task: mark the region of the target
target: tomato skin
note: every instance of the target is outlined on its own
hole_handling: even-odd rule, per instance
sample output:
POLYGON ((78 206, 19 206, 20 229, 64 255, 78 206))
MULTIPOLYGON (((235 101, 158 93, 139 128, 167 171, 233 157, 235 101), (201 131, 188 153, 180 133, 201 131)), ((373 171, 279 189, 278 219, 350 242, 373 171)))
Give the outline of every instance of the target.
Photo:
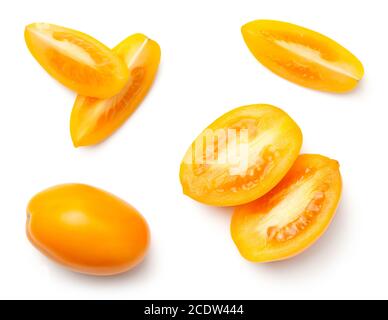
POLYGON ((240 107, 228 112, 209 125, 194 141, 187 151, 182 161, 180 169, 180 179, 184 193, 195 200, 205 204, 219 206, 233 206, 243 204, 255 200, 269 191, 283 178, 298 156, 303 140, 302 133, 297 124, 282 109, 269 105, 259 104, 240 107), (223 155, 227 154, 227 160, 223 162, 209 160, 208 153, 210 149, 214 158, 221 159, 223 155), (217 138, 218 143, 214 146, 208 143, 208 132, 217 138), (239 134, 246 133, 245 139, 241 134, 238 138, 232 136, 229 143, 229 132, 235 132, 239 134), (234 145, 236 145, 235 151, 240 154, 234 159, 230 159, 229 155, 234 153, 234 145), (204 147, 200 144, 205 140, 204 147), (221 141, 226 141, 222 147, 221 141), (246 164, 240 169, 240 164, 246 164), (216 137, 219 132, 221 137, 216 137), (223 138, 221 133, 225 133, 223 138))
POLYGON ((128 70, 124 62, 105 45, 88 35, 75 30, 51 24, 43 23, 33 23, 25 27, 25 41, 30 52, 41 66, 54 78, 68 88, 80 94, 92 97, 101 98, 106 98, 111 97, 118 93, 124 86, 128 80, 129 74, 128 70))
POLYGON ((66 184, 53 187, 43 191, 32 198, 28 205, 27 212, 27 223, 26 227, 27 235, 32 244, 48 257, 69 268, 73 271, 93 275, 112 275, 128 271, 142 261, 149 247, 150 235, 148 226, 144 218, 131 206, 122 200, 102 190, 84 184, 66 184))
POLYGON ((248 47, 257 60, 277 75, 302 86, 318 90, 340 93, 349 91, 355 88, 364 75, 364 69, 361 62, 349 51, 333 40, 323 35, 311 30, 289 23, 279 21, 265 20, 256 20, 245 24, 242 28, 242 33, 245 41, 248 47))
POLYGON ((327 229, 335 214, 341 196, 342 182, 338 162, 320 155, 304 154, 299 156, 291 169, 278 185, 266 195, 250 203, 235 208, 231 223, 231 235, 241 255, 248 260, 254 262, 268 262, 288 259, 302 252, 312 245, 327 229))
POLYGON ((107 99, 96 99, 79 95, 75 101, 71 117, 70 126, 71 136, 75 147, 94 145, 100 143, 111 135, 128 119, 145 97, 150 89, 156 76, 160 60, 161 53, 159 45, 154 41, 141 34, 134 34, 123 41, 112 50, 126 63, 129 70, 129 80, 122 90, 116 95, 107 99))

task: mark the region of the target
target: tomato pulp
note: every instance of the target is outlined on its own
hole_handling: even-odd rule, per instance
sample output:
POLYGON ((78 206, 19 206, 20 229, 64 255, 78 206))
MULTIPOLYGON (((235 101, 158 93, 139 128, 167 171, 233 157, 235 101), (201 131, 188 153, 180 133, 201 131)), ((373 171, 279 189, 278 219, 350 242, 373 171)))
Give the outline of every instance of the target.
POLYGON ((292 24, 278 21, 264 20, 257 20, 245 24, 242 28, 242 33, 245 41, 249 49, 259 62, 278 75, 288 80, 303 86, 319 90, 335 92, 346 92, 352 90, 362 78, 364 73, 364 69, 360 61, 349 51, 333 40, 323 35, 311 30, 292 24))
POLYGON ((73 109, 70 122, 71 134, 73 143, 76 147, 92 145, 100 143, 116 131, 128 118, 136 109, 148 92, 156 76, 157 70, 159 65, 161 52, 158 44, 154 41, 141 34, 134 34, 126 39, 117 46, 113 50, 126 64, 130 74, 129 79, 123 89, 116 95, 107 99, 98 99, 79 95, 76 100, 73 109))
POLYGON ((303 154, 299 156, 292 168, 277 186, 266 195, 250 203, 237 207, 233 215, 231 225, 231 235, 242 256, 253 262, 266 262, 285 259, 293 256, 303 251, 316 241, 323 233, 329 225, 334 215, 340 199, 342 185, 338 162, 320 155, 303 154))
POLYGON ((44 23, 34 23, 27 26, 25 30, 25 40, 28 47, 33 56, 48 73, 57 80, 70 89, 80 94, 100 98, 105 98, 110 97, 118 93, 124 86, 128 80, 129 74, 127 67, 123 61, 105 45, 90 36, 78 31, 55 25, 44 23))
POLYGON ((204 130, 195 140, 186 153, 180 167, 180 178, 184 193, 194 199, 205 204, 221 206, 234 206, 252 201, 262 196, 274 187, 283 177, 291 167, 298 155, 302 144, 302 134, 297 124, 292 120, 290 116, 280 109, 270 105, 250 105, 235 109, 223 115, 204 130))

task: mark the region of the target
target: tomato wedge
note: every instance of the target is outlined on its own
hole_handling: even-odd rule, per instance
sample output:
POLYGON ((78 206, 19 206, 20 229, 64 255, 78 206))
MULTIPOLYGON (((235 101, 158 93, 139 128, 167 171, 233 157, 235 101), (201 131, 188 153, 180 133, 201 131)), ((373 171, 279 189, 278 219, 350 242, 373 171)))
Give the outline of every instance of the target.
POLYGON ((100 98, 105 98, 110 97, 118 93, 124 86, 127 82, 129 75, 127 68, 124 62, 107 47, 95 39, 81 32, 55 25, 44 23, 34 23, 27 26, 25 30, 25 41, 31 53, 44 69, 53 77, 67 87, 80 94, 100 98))
POLYGON ((231 225, 231 235, 242 256, 253 262, 267 262, 289 258, 303 251, 315 242, 324 232, 329 225, 334 215, 340 199, 342 185, 338 162, 320 155, 305 154, 299 156, 292 168, 278 185, 265 196, 250 203, 237 207, 233 215, 231 225))
POLYGON ((248 47, 257 60, 276 74, 290 81, 306 87, 324 91, 339 92, 337 93, 346 92, 352 90, 362 78, 364 73, 364 69, 361 63, 353 54, 336 42, 329 38, 314 31, 292 24, 278 21, 264 20, 257 20, 245 24, 242 28, 242 33, 245 41, 248 47))
POLYGON ((141 34, 134 34, 126 39, 112 50, 125 61, 130 74, 129 80, 122 90, 115 96, 104 100, 78 95, 74 105, 71 117, 71 134, 73 142, 76 147, 92 145, 100 143, 116 131, 128 118, 136 109, 148 92, 155 78, 159 64, 161 54, 159 45, 154 41, 141 34))
POLYGON ((198 136, 186 153, 180 167, 180 178, 184 193, 194 199, 205 204, 221 206, 232 206, 246 203, 255 200, 269 191, 280 181, 290 168, 298 156, 302 143, 302 133, 298 126, 285 112, 278 108, 270 105, 250 105, 235 109, 225 114, 214 122, 198 136))
POLYGON ((53 187, 43 191, 34 196, 28 204, 26 229, 28 238, 37 249, 50 258, 76 272, 103 276, 116 274, 128 271, 142 261, 148 249, 150 238, 150 233, 147 223, 137 210, 122 200, 105 191, 84 184, 65 184, 53 187))

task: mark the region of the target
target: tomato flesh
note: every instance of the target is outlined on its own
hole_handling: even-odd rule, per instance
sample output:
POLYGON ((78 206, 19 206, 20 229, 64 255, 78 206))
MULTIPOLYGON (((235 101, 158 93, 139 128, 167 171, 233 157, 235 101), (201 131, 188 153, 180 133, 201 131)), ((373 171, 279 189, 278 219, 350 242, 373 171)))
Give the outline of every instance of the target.
POLYGON ((68 88, 80 94, 100 98, 105 98, 110 97, 118 93, 124 86, 127 82, 129 75, 127 67, 123 61, 107 47, 95 39, 78 31, 46 23, 35 23, 27 26, 25 30, 25 41, 30 51, 35 58, 48 73, 68 88))
POLYGON ((299 156, 292 168, 277 186, 266 195, 250 203, 237 207, 232 217, 231 228, 232 237, 242 256, 251 261, 258 262, 266 262, 285 259, 294 256, 307 248, 319 238, 329 225, 335 213, 340 197, 342 185, 338 162, 323 156, 306 154, 299 156))
POLYGON ((246 203, 254 200, 263 195, 270 190, 282 179, 297 157, 302 143, 302 134, 296 123, 283 111, 276 107, 268 105, 251 105, 235 109, 220 117, 199 135, 188 150, 181 164, 180 173, 180 178, 184 193, 194 199, 205 204, 223 206, 231 206, 246 203))
POLYGON ((141 34, 136 34, 129 37, 112 50, 121 58, 125 61, 130 73, 129 80, 121 91, 116 95, 107 99, 98 99, 79 95, 76 100, 73 109, 71 117, 71 134, 73 142, 76 147, 92 145, 100 143, 116 131, 128 118, 136 109, 148 92, 153 82, 156 75, 160 59, 160 46, 154 41, 141 34))
POLYGON ((293 24, 278 21, 262 20, 257 20, 248 23, 242 27, 242 33, 247 46, 258 61, 275 73, 288 80, 303 86, 319 90, 335 92, 346 92, 352 90, 363 77, 364 71, 362 64, 352 53, 331 39, 316 32, 293 24))
POLYGON ((27 210, 27 235, 33 245, 50 258, 77 272, 95 275, 111 275, 124 272, 132 268, 142 261, 148 248, 150 235, 147 223, 141 215, 131 206, 120 199, 102 190, 90 186, 79 184, 65 184, 48 189, 34 196, 29 203, 27 210))

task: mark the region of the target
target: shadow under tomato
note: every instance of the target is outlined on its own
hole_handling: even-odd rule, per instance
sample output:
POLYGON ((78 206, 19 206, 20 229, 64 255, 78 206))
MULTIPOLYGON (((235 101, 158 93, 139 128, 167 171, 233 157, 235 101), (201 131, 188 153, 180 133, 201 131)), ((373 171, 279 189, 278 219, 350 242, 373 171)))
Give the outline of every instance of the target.
POLYGON ((342 96, 347 99, 350 97, 348 96, 356 95, 354 96, 361 95, 366 91, 365 88, 366 84, 365 83, 366 79, 367 81, 366 76, 364 76, 362 80, 360 80, 356 87, 352 90, 344 93, 340 93, 337 95, 342 96))
POLYGON ((323 94, 329 96, 334 96, 343 97, 347 99, 350 97, 348 96, 364 94, 365 90, 365 85, 366 77, 364 74, 364 77, 359 82, 356 87, 355 86, 352 90, 345 92, 339 92, 341 93, 327 91, 319 90, 303 86, 293 82, 286 79, 281 78, 281 80, 287 81, 289 83, 294 86, 303 90, 307 90, 313 93, 318 93, 323 94))
POLYGON ((208 212, 209 210, 208 214, 213 214, 220 215, 224 217, 226 216, 228 220, 229 219, 230 219, 234 209, 233 207, 220 207, 210 206, 199 204, 202 206, 208 207, 207 208, 208 212))
POLYGON ((104 286, 108 284, 117 285, 125 283, 125 282, 134 280, 138 281, 146 278, 148 274, 150 274, 151 267, 153 264, 152 262, 151 249, 149 253, 144 260, 133 268, 126 272, 120 274, 107 276, 97 276, 80 273, 78 273, 51 261, 51 266, 50 271, 53 275, 61 277, 66 278, 70 281, 74 281, 86 285, 100 285, 104 286))

